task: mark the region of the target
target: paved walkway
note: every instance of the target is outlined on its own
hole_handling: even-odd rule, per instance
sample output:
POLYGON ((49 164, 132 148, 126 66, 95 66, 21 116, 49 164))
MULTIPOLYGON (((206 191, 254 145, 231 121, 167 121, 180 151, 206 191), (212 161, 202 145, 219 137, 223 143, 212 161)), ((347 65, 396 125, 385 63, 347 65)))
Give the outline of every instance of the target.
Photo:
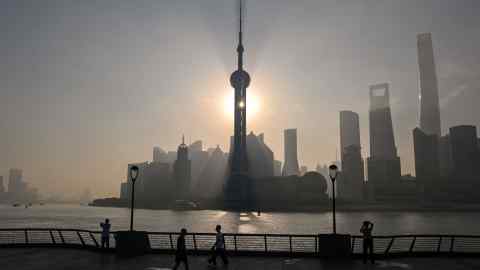
MULTIPOLYGON (((58 270, 62 269, 77 270, 98 270, 103 269, 128 270, 166 270, 171 268, 173 257, 168 255, 147 255, 129 259, 119 258, 112 254, 103 254, 86 250, 35 248, 0 248, 0 269, 5 270, 13 269, 18 270, 58 270)), ((274 257, 232 257, 230 266, 226 268, 220 265, 216 268, 207 266, 206 257, 202 256, 190 256, 190 269, 195 270, 199 269, 258 270, 308 270, 312 269, 321 270, 325 269, 334 270, 339 269, 344 270, 379 269, 415 270, 419 269, 441 270, 445 269, 452 270, 480 269, 480 259, 454 258, 420 258, 392 259, 378 262, 374 265, 365 265, 359 260, 341 262, 337 261, 329 261, 312 258, 306 258, 294 259, 274 257)))

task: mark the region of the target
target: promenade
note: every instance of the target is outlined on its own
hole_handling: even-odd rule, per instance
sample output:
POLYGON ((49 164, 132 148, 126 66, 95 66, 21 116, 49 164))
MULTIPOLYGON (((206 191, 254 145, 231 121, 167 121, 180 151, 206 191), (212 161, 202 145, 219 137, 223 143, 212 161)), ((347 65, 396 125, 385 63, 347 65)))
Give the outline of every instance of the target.
MULTIPOLYGON (((77 270, 98 270, 102 269, 107 270, 161 270, 170 269, 174 258, 170 255, 157 255, 153 254, 132 258, 119 258, 114 254, 110 253, 106 254, 86 250, 54 248, 0 248, 0 269, 5 270, 58 270, 62 269, 77 270)), ((334 270, 339 269, 343 270, 378 269, 405 269, 414 270, 418 269, 455 270, 480 269, 480 259, 464 258, 405 258, 382 260, 377 261, 375 265, 365 265, 359 260, 350 260, 336 261, 311 258, 263 257, 247 257, 241 256, 231 257, 231 263, 228 268, 223 267, 220 262, 218 268, 210 267, 206 264, 207 256, 190 256, 190 269, 195 269, 264 270, 303 270, 312 269, 321 270, 325 269, 334 270)))

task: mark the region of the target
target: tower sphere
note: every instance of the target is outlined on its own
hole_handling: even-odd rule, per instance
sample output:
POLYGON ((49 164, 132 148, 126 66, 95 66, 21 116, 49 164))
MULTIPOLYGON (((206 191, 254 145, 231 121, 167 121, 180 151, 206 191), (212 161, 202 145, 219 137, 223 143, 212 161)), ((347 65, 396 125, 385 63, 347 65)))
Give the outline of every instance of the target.
POLYGON ((230 78, 230 82, 233 88, 238 89, 242 88, 246 88, 249 86, 250 82, 250 77, 248 73, 246 71, 242 70, 237 70, 232 73, 230 78))

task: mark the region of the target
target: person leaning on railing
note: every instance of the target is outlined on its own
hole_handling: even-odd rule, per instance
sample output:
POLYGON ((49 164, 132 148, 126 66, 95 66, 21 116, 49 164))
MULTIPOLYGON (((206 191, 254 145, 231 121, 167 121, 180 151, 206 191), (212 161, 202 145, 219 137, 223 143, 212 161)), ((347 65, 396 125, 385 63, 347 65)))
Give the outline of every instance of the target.
POLYGON ((374 263, 373 244, 372 232, 374 224, 372 222, 368 221, 364 221, 362 226, 360 230, 363 236, 363 262, 366 263, 367 261, 367 257, 371 257, 370 258, 372 264, 374 263))

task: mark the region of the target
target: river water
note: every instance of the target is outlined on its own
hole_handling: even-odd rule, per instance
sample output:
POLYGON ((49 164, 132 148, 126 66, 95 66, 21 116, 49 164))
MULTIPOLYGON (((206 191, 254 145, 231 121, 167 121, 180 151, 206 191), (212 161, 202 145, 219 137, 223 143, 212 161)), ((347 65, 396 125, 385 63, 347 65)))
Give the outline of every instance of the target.
MULTIPOLYGON (((182 226, 193 232, 212 232, 216 224, 222 224, 225 232, 252 233, 281 233, 304 234, 330 233, 332 229, 331 213, 263 213, 259 216, 254 213, 241 213, 209 210, 195 211, 145 210, 140 209, 135 211, 135 217, 134 226, 136 230, 161 231, 178 231, 182 226)), ((480 213, 474 211, 470 212, 442 212, 434 211, 430 212, 394 211, 373 212, 366 211, 362 212, 337 212, 337 233, 359 234, 359 228, 363 220, 369 220, 375 223, 374 234, 480 234, 480 213)), ((0 228, 76 228, 92 230, 99 230, 99 223, 105 218, 110 218, 112 225, 112 230, 123 230, 129 228, 130 213, 129 209, 121 208, 94 207, 75 205, 53 205, 35 206, 29 208, 0 205, 0 228)))

